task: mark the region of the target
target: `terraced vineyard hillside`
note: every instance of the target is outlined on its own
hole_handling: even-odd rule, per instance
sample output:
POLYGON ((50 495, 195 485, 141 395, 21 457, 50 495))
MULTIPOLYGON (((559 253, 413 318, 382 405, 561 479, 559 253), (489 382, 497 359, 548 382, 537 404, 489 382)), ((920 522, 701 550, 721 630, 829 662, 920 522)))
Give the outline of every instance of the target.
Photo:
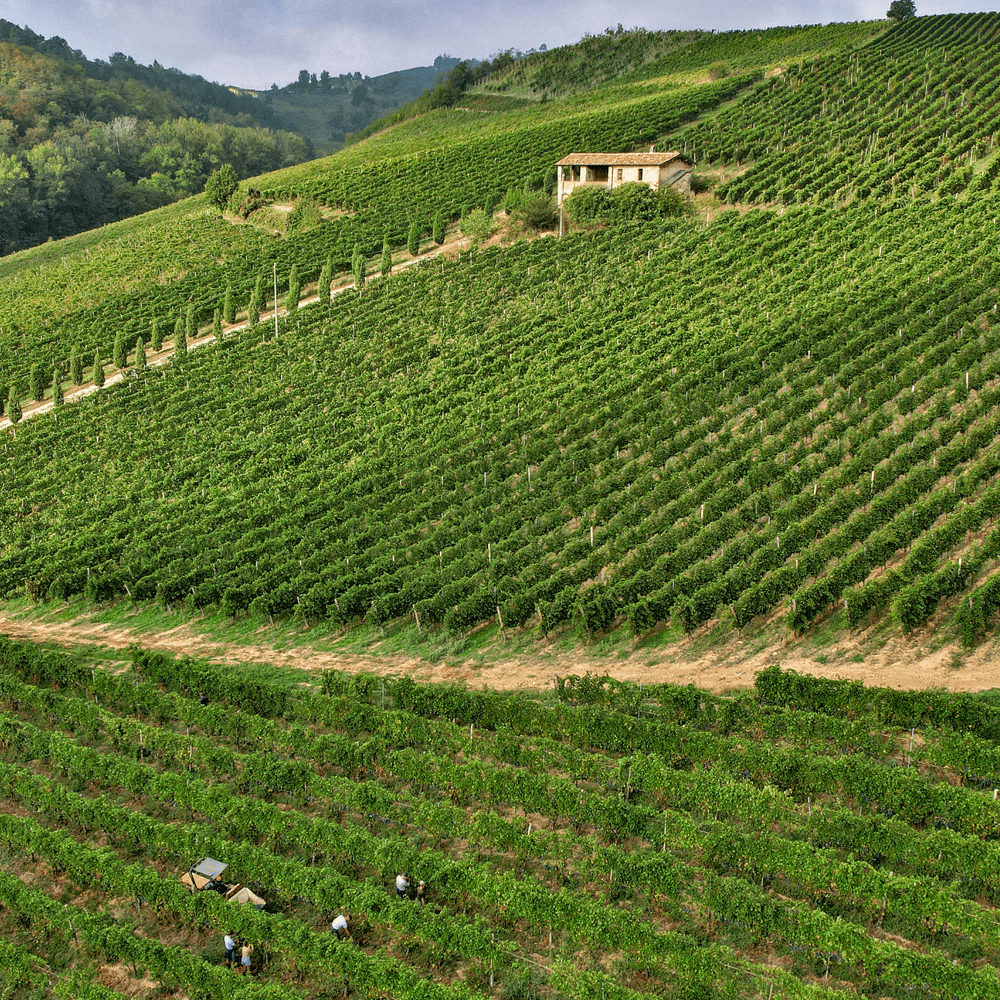
POLYGON ((331 158, 256 179, 243 193, 286 226, 214 213, 201 199, 0 260, 0 617, 112 621, 136 629, 200 629, 223 648, 208 661, 94 647, 66 653, 0 638, 0 992, 6 998, 362 998, 366 1000, 714 1000, 847 997, 995 1000, 999 984, 996 696, 886 690, 765 669, 750 691, 724 693, 576 675, 532 695, 417 683, 388 657, 526 659, 550 678, 551 654, 635 659, 744 640, 773 661, 780 646, 845 647, 859 634, 988 659, 1000 608, 1000 198, 991 114, 1000 81, 993 59, 998 13, 720 35, 621 32, 527 59, 446 108, 402 122, 331 158), (498 236, 458 244, 458 231, 544 184, 555 160, 574 149, 648 147, 687 150, 702 192, 686 217, 528 237, 498 212, 498 236), (361 649, 381 675, 231 666, 237 644, 268 639, 348 657, 361 649), (184 889, 177 876, 207 855, 267 901, 263 912, 184 889), (255 945, 250 976, 221 964, 226 929, 255 945), (117 368, 125 377, 63 406, 58 393, 117 368), (431 886, 428 906, 393 897, 401 870, 431 886), (329 923, 341 911, 355 914, 355 942, 334 940, 329 923), (19 421, 29 394, 57 405, 19 421), (185 341, 212 325, 217 341, 188 352, 185 341))
POLYGON ((631 1000, 659 996, 713 998, 912 996, 988 1000, 996 995, 1000 941, 993 917, 997 889, 995 704, 977 697, 901 693, 805 679, 773 668, 758 677, 756 691, 731 700, 667 685, 644 688, 591 677, 560 682, 554 697, 530 698, 342 674, 268 676, 135 650, 124 666, 94 653, 71 656, 0 640, 0 852, 0 917, 5 995, 99 998, 155 994, 252 998, 342 996, 460 1000, 480 996, 631 1000), (205 853, 222 860, 267 903, 265 911, 225 902, 216 892, 189 893, 177 877, 205 853), (251 977, 240 977, 221 965, 222 933, 233 932, 256 948, 251 977), (395 875, 404 870, 430 886, 427 906, 394 896, 395 875), (353 913, 354 942, 332 939, 328 923, 342 911, 353 913))
POLYGON ((477 627, 577 631, 582 641, 623 628, 637 636, 668 623, 689 632, 712 620, 742 627, 777 610, 795 634, 836 612, 853 628, 885 616, 905 631, 933 621, 972 645, 989 629, 1000 600, 997 462, 997 215, 989 165, 960 191, 953 171, 923 183, 853 185, 845 197, 843 157, 817 155, 817 121, 834 108, 844 148, 870 127, 869 115, 902 115, 922 65, 915 119, 937 122, 947 103, 951 125, 909 163, 926 179, 923 162, 993 141, 986 114, 996 77, 981 55, 999 20, 994 14, 921 19, 893 29, 800 29, 696 42, 701 66, 739 50, 741 66, 808 49, 808 60, 754 85, 769 64, 715 83, 663 83, 664 72, 693 73, 691 52, 681 45, 614 86, 502 114, 436 111, 334 158, 261 179, 259 189, 284 199, 307 195, 345 214, 286 240, 197 211, 107 240, 35 268, 23 254, 8 262, 2 322, 6 376, 23 395, 29 357, 40 371, 68 368, 68 355, 107 358, 112 341, 199 323, 229 290, 238 303, 276 267, 305 279, 347 266, 348 246, 371 250, 384 230, 401 240, 410 220, 490 203, 569 147, 629 145, 654 138, 700 151, 712 135, 744 136, 716 159, 756 158, 749 172, 719 188, 725 198, 771 188, 800 149, 813 178, 827 177, 800 206, 588 233, 443 257, 294 314, 274 336, 269 324, 163 369, 136 368, 123 384, 8 434, 0 495, 0 594, 145 603, 268 621, 291 615, 304 626, 442 628, 458 637, 477 627), (778 120, 788 123, 781 143, 764 144, 778 120))

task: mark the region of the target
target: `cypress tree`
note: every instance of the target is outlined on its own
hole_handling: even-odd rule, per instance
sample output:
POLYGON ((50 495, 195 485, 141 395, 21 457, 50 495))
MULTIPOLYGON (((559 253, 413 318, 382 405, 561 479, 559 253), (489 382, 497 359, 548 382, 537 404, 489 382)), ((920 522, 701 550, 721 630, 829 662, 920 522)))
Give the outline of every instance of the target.
POLYGON ((40 401, 44 398, 44 385, 41 372, 37 364, 31 366, 29 377, 29 394, 32 399, 40 401))
POLYGON ((407 240, 407 249, 411 256, 415 257, 419 255, 420 245, 420 226, 418 222, 414 221, 410 225, 407 240))
POLYGON ((260 312, 259 301, 256 286, 251 293, 247 311, 249 325, 252 327, 258 325, 260 318, 260 312))
POLYGON ((95 349, 92 370, 92 381, 95 386, 100 387, 105 384, 105 375, 103 365, 101 361, 99 349, 95 349))
POLYGON ((162 337, 160 331, 158 320, 155 317, 152 322, 150 346, 154 353, 158 353, 162 348, 162 337))
POLYGON ((128 353, 123 333, 119 330, 114 342, 112 362, 115 368, 121 370, 127 367, 128 353))
POLYGON ((391 275, 392 269, 392 255, 387 233, 384 237, 383 242, 380 265, 381 273, 382 277, 387 277, 391 275))
POLYGON ((221 339, 222 333, 222 315, 218 309, 214 310, 213 323, 213 334, 216 339, 221 339))
POLYGON ((432 225, 432 234, 434 242, 439 245, 443 244, 445 237, 445 222, 442 212, 439 210, 434 217, 432 225))
POLYGON ((179 316, 175 324, 174 337, 174 354, 182 356, 186 355, 187 351, 187 338, 184 323, 179 316))
POLYGON ((53 404, 60 407, 64 402, 64 395, 61 383, 61 373, 57 365, 53 372, 53 404))
POLYGON ((301 293, 301 284, 298 276, 297 265, 293 264, 289 275, 288 284, 288 290, 285 301, 285 306, 287 313, 292 314, 297 310, 301 293))
POLYGON ((19 398, 16 387, 12 386, 8 398, 7 410, 11 424, 16 424, 22 419, 22 412, 19 398))
POLYGON ((227 286, 222 311, 222 318, 227 325, 234 322, 236 313, 231 286, 227 286))
POLYGON ((71 351, 69 363, 69 367, 70 379, 73 384, 79 386, 83 383, 82 360, 76 347, 74 346, 71 351))
POLYGON ((135 347, 135 368, 144 368, 146 365, 146 357, 144 341, 141 335, 139 335, 136 340, 135 347))
POLYGON ((186 319, 186 325, 185 329, 186 339, 195 339, 198 332, 194 305, 190 305, 187 310, 186 319))
POLYGON ((328 257, 321 270, 317 287, 317 291, 319 298, 322 303, 328 304, 330 300, 330 295, 332 279, 332 258, 328 257))
POLYGON ((3 417, 7 401, 8 394, 7 389, 5 386, 0 385, 0 418, 3 417))
POLYGON ((354 250, 352 258, 352 270, 356 289, 360 295, 364 285, 366 273, 366 262, 360 244, 356 244, 354 250))

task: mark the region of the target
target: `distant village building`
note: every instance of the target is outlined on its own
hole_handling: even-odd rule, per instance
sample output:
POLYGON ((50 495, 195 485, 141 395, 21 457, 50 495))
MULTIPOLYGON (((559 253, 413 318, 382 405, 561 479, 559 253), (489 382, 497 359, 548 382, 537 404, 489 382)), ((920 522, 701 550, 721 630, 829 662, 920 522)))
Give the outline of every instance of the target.
POLYGON ((600 186, 610 190, 624 183, 631 182, 644 182, 655 190, 672 187, 687 193, 691 191, 691 163, 677 151, 640 153, 573 153, 557 162, 558 204, 579 186, 600 186))

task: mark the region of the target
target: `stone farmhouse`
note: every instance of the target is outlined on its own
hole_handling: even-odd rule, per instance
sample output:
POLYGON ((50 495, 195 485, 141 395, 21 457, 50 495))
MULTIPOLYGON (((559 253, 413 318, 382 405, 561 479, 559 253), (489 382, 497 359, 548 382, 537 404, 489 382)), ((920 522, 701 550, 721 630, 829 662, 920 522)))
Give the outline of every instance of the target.
POLYGON ((691 189, 691 163, 677 151, 640 153, 573 153, 557 162, 558 205, 579 186, 602 186, 609 190, 628 182, 643 182, 655 190, 672 186, 688 194, 691 189))

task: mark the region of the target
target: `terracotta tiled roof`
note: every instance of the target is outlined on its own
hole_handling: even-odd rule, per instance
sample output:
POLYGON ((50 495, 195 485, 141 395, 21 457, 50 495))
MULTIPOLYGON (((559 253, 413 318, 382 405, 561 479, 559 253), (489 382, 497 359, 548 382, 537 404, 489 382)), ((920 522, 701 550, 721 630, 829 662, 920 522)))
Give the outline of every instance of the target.
POLYGON ((572 153, 557 162, 556 166, 662 166, 678 159, 686 160, 679 152, 675 151, 667 152, 637 153, 572 153))

